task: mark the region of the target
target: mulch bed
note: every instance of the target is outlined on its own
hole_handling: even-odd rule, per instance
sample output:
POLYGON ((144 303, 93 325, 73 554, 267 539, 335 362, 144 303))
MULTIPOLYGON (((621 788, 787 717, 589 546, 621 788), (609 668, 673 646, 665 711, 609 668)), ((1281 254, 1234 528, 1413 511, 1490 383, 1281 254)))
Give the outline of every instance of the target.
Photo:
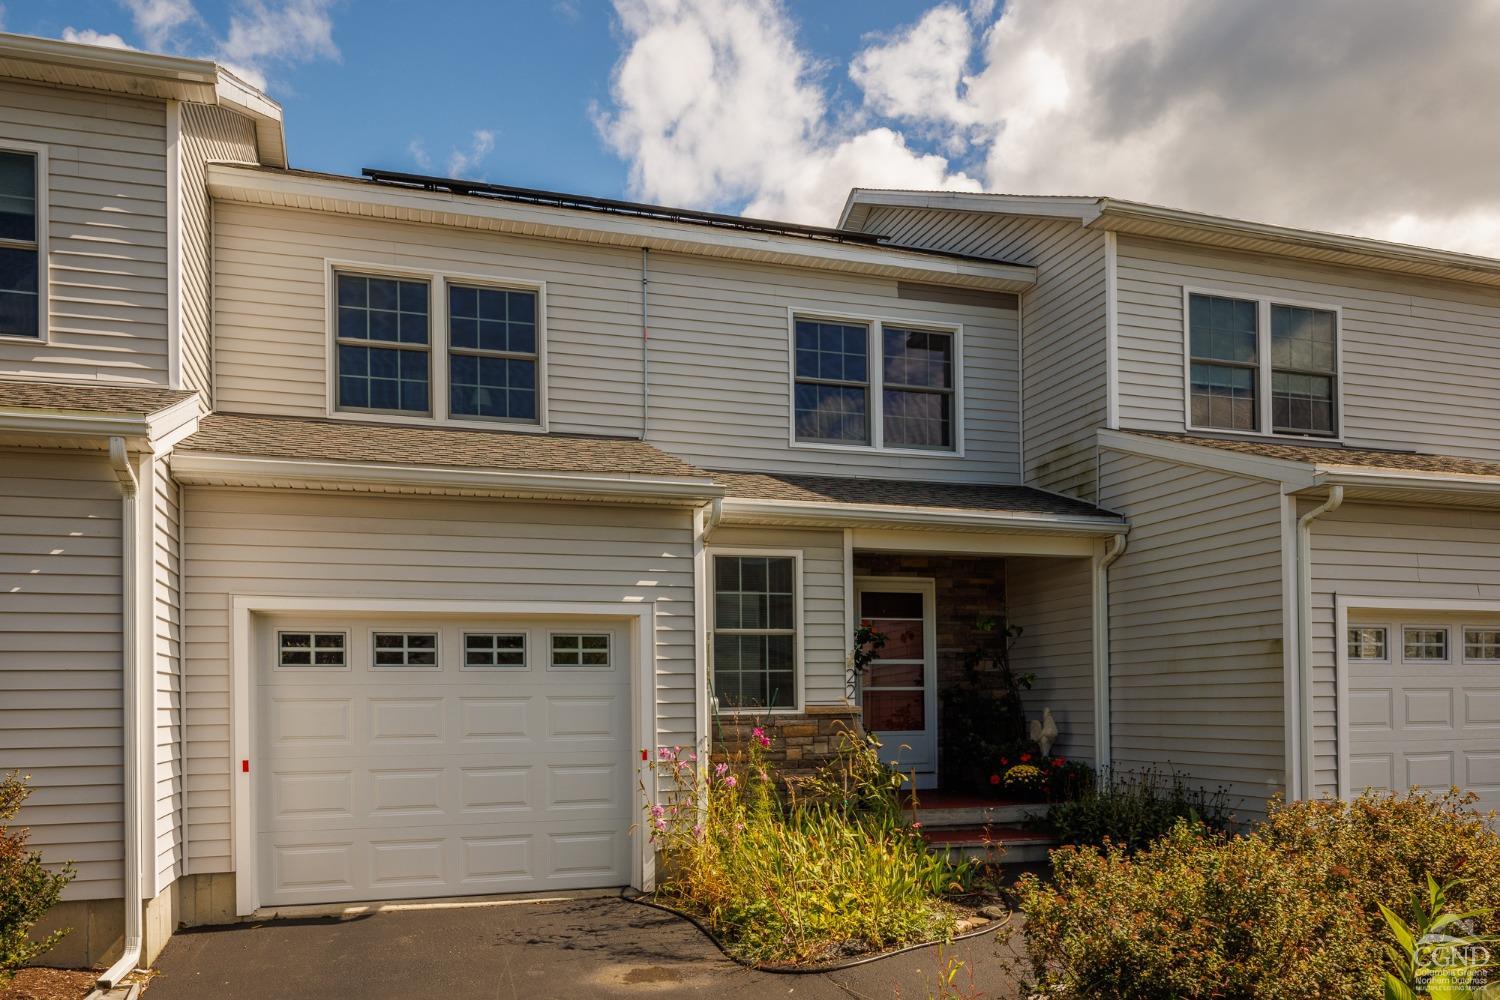
POLYGON ((56 969, 36 967, 19 969, 10 982, 0 988, 0 1000, 80 1000, 91 992, 99 975, 98 971, 56 969))

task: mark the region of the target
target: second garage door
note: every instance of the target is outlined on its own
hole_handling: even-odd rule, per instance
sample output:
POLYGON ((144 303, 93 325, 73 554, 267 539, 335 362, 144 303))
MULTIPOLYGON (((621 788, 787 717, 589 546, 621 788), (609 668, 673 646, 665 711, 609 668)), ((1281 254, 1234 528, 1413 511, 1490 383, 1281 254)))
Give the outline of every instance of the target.
POLYGON ((1354 793, 1366 788, 1402 790, 1415 786, 1438 792, 1454 785, 1478 794, 1482 810, 1500 809, 1500 622, 1417 612, 1382 616, 1352 615, 1345 640, 1348 678, 1349 785, 1354 793))
POLYGON ((262 622, 257 634, 255 787, 260 898, 263 905, 423 897, 613 886, 629 883, 632 820, 629 645, 626 625, 575 620, 473 621, 372 618, 327 619, 287 618, 262 622))

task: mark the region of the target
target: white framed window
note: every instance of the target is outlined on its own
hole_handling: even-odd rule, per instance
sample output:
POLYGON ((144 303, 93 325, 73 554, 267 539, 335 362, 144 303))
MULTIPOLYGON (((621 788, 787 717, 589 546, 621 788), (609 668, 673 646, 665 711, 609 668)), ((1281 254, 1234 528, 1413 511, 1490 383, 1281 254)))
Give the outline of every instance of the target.
POLYGON ((1389 629, 1385 626, 1355 625, 1347 629, 1347 655, 1350 660, 1385 662, 1389 660, 1389 629))
POLYGON ((1450 655, 1450 629, 1444 626, 1405 625, 1402 629, 1402 659, 1408 662, 1448 662, 1450 655))
POLYGON ((353 416, 375 422, 420 422, 451 426, 542 432, 547 430, 546 283, 444 270, 429 270, 327 259, 329 347, 327 406, 328 415, 353 416))
POLYGON ((570 633, 557 632, 550 635, 551 667, 562 669, 611 669, 611 642, 609 633, 570 633))
POLYGON ((1341 309, 1337 307, 1187 287, 1183 289, 1185 422, 1189 430, 1225 431, 1243 434, 1330 438, 1339 437, 1341 414, 1340 347, 1341 309))
POLYGON ((438 653, 438 634, 434 632, 390 632, 376 631, 371 634, 372 667, 378 669, 440 669, 438 653))
POLYGON ((713 605, 711 629, 712 694, 722 712, 799 711, 801 703, 801 652, 802 618, 800 553, 757 550, 720 550, 712 552, 713 605))
POLYGON ((277 644, 278 652, 276 664, 278 669, 320 669, 339 670, 348 668, 348 634, 343 631, 321 630, 282 630, 277 632, 277 644))
POLYGON ((1469 663, 1500 663, 1500 626, 1464 626, 1463 631, 1463 660, 1469 663))
POLYGON ((47 243, 47 155, 45 146, 7 141, 0 143, 0 337, 39 341, 46 338, 47 243))
POLYGON ((962 327, 873 317, 827 315, 789 310, 790 443, 792 447, 963 454, 962 327))
POLYGON ((526 633, 473 633, 465 632, 463 636, 464 658, 461 669, 526 669, 526 633))

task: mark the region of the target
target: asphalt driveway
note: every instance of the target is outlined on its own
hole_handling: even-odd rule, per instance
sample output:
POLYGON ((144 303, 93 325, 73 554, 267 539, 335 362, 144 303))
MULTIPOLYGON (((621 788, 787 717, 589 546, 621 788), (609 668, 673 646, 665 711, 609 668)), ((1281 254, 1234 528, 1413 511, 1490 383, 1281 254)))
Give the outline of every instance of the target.
POLYGON ((954 957, 967 962, 955 985, 991 999, 1018 995, 1001 959, 1009 950, 989 935, 945 949, 927 948, 838 973, 792 976, 755 972, 728 961, 696 928, 674 916, 617 898, 597 897, 495 906, 396 911, 341 918, 291 919, 178 932, 161 956, 145 1000, 327 1000, 344 997, 449 1000, 492 998, 716 997, 885 998, 897 996, 919 1000, 933 994, 941 967, 954 957))

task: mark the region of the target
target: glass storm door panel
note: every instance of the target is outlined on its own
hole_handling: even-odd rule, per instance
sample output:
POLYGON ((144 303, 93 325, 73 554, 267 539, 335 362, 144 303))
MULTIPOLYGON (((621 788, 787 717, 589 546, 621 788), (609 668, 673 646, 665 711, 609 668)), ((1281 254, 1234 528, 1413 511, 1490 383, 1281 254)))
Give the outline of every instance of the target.
POLYGON ((915 773, 919 789, 937 786, 937 713, 933 583, 923 580, 883 580, 872 578, 857 582, 857 606, 860 622, 867 623, 887 639, 876 658, 867 668, 860 683, 864 728, 882 742, 882 759, 893 761, 908 774, 915 773))

